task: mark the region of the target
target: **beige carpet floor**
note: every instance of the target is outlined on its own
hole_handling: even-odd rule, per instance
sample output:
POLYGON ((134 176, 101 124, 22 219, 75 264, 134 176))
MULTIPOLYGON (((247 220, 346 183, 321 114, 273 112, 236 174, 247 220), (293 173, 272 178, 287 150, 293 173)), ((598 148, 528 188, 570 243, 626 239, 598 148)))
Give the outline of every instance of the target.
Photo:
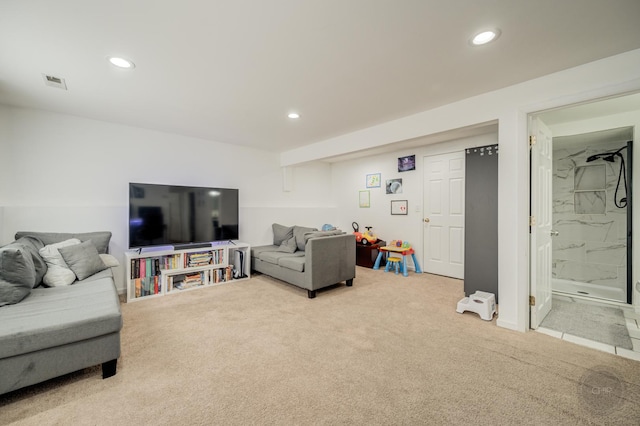
POLYGON ((260 274, 244 282, 213 287, 123 305, 122 353, 116 376, 102 381, 99 367, 88 369, 0 397, 0 424, 26 425, 317 425, 350 424, 375 425, 469 424, 482 425, 524 424, 537 425, 585 424, 639 425, 640 421, 640 363, 533 332, 521 333, 503 329, 473 313, 457 314, 454 308, 463 295, 462 281, 425 274, 405 277, 359 267, 353 288, 341 285, 319 292, 315 300, 308 299, 306 292, 260 274))

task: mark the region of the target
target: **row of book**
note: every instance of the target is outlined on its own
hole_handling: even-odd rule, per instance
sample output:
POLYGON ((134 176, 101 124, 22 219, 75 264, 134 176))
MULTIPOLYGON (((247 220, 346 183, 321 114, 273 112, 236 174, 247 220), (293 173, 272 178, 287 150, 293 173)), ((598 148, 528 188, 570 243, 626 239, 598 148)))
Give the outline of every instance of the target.
POLYGON ((184 258, 184 268, 191 267, 205 266, 211 264, 218 264, 223 263, 224 259, 224 249, 219 249, 217 250, 212 250, 203 252, 185 253, 184 258))
MULTIPOLYGON (((182 290, 203 285, 207 283, 207 271, 202 271, 189 274, 168 275, 167 279, 168 289, 170 291, 174 289, 182 290)), ((159 294, 162 292, 162 283, 161 276, 153 276, 134 279, 135 295, 136 298, 159 294)), ((210 271, 211 277, 211 283, 216 283, 227 282, 233 279, 233 269, 230 265, 226 267, 210 271)))
POLYGON ((225 282, 229 281, 233 279, 233 269, 230 265, 225 268, 221 268, 216 270, 211 271, 212 275, 212 282, 215 283, 225 282))
POLYGON ((233 279, 233 269, 230 265, 226 267, 209 271, 204 271, 186 274, 170 275, 167 278, 168 291, 175 289, 182 290, 204 285, 209 283, 207 274, 211 274, 210 279, 210 283, 220 283, 229 281, 233 279))
POLYGON ((188 274, 183 274, 171 276, 167 276, 168 283, 168 287, 169 291, 176 289, 181 290, 191 288, 202 285, 206 283, 206 276, 205 271, 188 274))
POLYGON ((161 284, 161 280, 159 276, 149 276, 151 277, 137 278, 134 279, 135 295, 136 298, 146 296, 157 294, 161 293, 162 289, 161 284))
POLYGON ((164 256, 136 259, 131 259, 131 274, 130 278, 133 279, 157 276, 160 275, 160 271, 166 269, 174 269, 179 267, 179 255, 168 255, 164 256))

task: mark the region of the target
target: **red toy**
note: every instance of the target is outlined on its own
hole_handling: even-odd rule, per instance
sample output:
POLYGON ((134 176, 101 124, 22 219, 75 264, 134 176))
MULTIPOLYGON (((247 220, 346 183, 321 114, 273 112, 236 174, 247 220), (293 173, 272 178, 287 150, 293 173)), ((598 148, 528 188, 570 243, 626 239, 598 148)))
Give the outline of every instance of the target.
POLYGON ((363 234, 359 232, 359 227, 358 223, 354 222, 352 222, 352 227, 354 230, 353 234, 355 235, 356 241, 356 242, 360 243, 362 241, 363 235, 363 234))

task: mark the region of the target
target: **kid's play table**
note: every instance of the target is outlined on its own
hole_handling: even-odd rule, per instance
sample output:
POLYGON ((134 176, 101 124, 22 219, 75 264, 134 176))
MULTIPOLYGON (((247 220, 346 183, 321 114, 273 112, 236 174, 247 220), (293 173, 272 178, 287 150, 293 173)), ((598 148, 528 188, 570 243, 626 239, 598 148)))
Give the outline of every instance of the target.
POLYGON ((379 248, 379 253, 373 267, 374 270, 379 270, 380 264, 384 252, 399 253, 402 257, 402 272, 404 277, 408 276, 408 273, 406 261, 406 256, 410 255, 414 263, 416 273, 422 273, 419 263, 415 255, 413 248, 409 247, 410 248, 391 246, 385 246, 379 248))

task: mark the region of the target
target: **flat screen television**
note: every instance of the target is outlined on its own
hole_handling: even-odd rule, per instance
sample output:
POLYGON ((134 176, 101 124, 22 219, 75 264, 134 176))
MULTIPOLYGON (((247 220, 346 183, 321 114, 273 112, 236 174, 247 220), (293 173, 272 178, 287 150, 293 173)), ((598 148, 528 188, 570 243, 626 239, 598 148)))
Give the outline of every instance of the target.
POLYGON ((152 184, 144 183, 129 183, 129 248, 141 248, 153 246, 173 246, 184 247, 220 241, 237 240, 239 235, 239 189, 152 184))

